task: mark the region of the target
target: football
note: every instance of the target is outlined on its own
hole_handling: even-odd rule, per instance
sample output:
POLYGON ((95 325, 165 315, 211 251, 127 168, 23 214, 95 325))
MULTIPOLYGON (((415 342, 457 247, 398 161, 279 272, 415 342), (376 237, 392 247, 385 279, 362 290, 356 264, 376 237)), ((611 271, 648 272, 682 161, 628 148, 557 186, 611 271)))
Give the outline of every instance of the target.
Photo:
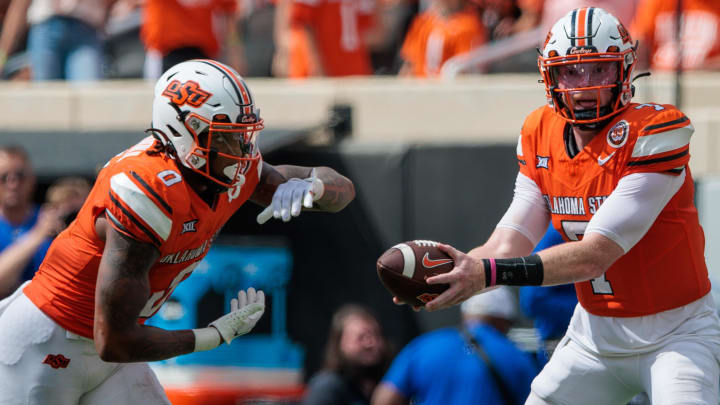
POLYGON ((437 247, 437 242, 422 240, 416 240, 395 245, 380 256, 376 264, 378 276, 387 290, 401 301, 407 304, 417 306, 423 306, 448 288, 448 284, 438 284, 430 285, 425 282, 426 278, 451 271, 454 266, 453 260, 445 253, 437 247))

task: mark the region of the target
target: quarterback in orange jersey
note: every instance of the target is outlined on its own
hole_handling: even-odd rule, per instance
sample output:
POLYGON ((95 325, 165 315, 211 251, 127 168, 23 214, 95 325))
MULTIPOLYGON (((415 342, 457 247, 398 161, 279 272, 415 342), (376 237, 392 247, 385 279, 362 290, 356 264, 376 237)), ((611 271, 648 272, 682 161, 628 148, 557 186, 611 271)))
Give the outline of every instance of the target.
POLYGON ((689 167, 689 142, 694 129, 686 115, 670 105, 632 103, 632 79, 637 47, 622 24, 605 10, 591 7, 573 10, 556 23, 547 36, 538 63, 546 89, 548 104, 531 113, 523 125, 517 147, 519 168, 513 201, 487 242, 465 254, 446 244, 440 247, 456 260, 453 271, 427 279, 428 283, 447 283, 450 288, 425 306, 428 310, 444 309, 495 285, 550 285, 575 283, 579 301, 566 334, 547 365, 534 381, 527 404, 625 404, 638 393, 647 392, 653 404, 718 403, 720 324, 712 297, 704 256, 704 236, 693 201, 693 182, 689 167), (531 255, 550 221, 566 242, 531 255))
POLYGON ((194 351, 209 350, 250 331, 264 312, 264 293, 250 288, 231 301, 231 311, 205 328, 170 331, 143 325, 204 257, 222 225, 248 200, 268 207, 257 217, 260 224, 274 217, 286 221, 300 214, 303 207, 335 212, 343 209, 354 197, 353 182, 326 167, 273 166, 264 162, 255 142, 264 125, 247 84, 233 69, 212 60, 193 60, 173 66, 156 82, 151 136, 111 159, 99 173, 96 183, 75 221, 53 243, 35 278, 0 303, 0 404, 169 404, 166 396, 145 361, 165 359, 194 351))

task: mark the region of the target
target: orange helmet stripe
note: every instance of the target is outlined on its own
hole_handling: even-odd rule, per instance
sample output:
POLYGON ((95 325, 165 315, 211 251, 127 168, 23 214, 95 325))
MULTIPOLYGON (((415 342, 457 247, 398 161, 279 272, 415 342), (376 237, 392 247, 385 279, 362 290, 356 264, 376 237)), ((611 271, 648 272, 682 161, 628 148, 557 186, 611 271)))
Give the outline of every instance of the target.
POLYGON ((586 37, 587 14, 588 8, 583 8, 579 10, 578 15, 576 21, 577 27, 576 31, 577 33, 576 37, 578 38, 577 46, 585 46, 587 45, 585 37, 586 37))

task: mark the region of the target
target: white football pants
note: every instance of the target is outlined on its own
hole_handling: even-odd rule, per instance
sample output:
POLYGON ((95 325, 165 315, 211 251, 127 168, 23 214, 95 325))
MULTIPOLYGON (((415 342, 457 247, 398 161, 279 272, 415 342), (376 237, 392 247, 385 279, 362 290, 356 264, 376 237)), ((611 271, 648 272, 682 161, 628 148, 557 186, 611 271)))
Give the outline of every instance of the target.
POLYGON ((166 405, 170 404, 154 373, 146 363, 108 363, 100 359, 91 340, 66 331, 45 315, 23 294, 21 286, 12 296, 0 301, 0 404, 7 405, 87 405, 94 404, 125 405, 129 404, 166 405))
POLYGON ((562 404, 605 405, 626 405, 636 394, 646 391, 653 405, 708 404, 718 404, 720 377, 720 368, 717 357, 718 348, 700 336, 696 339, 687 338, 669 343, 659 349, 650 352, 626 356, 599 356, 586 350, 566 336, 559 345, 548 363, 532 383, 532 391, 525 405, 562 404))

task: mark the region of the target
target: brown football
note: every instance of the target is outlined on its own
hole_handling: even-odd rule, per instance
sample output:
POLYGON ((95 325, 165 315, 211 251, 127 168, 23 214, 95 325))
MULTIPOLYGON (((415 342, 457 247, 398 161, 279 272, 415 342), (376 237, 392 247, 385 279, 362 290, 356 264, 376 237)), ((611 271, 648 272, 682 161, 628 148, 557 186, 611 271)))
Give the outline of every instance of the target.
POLYGON ((398 244, 387 250, 377 261, 377 273, 382 283, 391 294, 407 304, 418 306, 423 306, 448 288, 449 284, 438 284, 430 285, 425 282, 426 278, 451 271, 454 266, 453 260, 445 253, 437 247, 437 242, 422 240, 416 240, 398 244))

